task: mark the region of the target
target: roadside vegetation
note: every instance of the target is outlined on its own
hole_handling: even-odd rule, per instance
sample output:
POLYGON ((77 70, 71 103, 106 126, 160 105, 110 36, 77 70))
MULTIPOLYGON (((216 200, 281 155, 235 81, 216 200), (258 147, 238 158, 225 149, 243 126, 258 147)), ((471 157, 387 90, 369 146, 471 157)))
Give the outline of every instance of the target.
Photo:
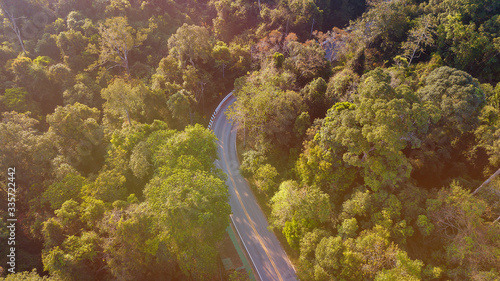
MULTIPOLYGON (((494 0, 367 0, 289 0, 81 1, 0 0, 0 169, 5 175, 9 167, 16 167, 17 205, 17 269, 19 273, 6 276, 6 280, 214 280, 219 278, 217 248, 228 225, 230 210, 224 174, 213 165, 217 155, 215 134, 205 128, 215 106, 232 89, 237 100, 228 113, 244 131, 241 173, 254 184, 261 202, 265 202, 273 230, 283 233, 300 280, 497 280, 500 276, 500 180, 481 184, 500 168, 500 4, 494 0)), ((6 208, 1 208, 0 244, 7 245, 6 208)), ((7 206, 7 179, 1 176, 0 205, 7 206)), ((8 248, 1 246, 0 261, 4 261, 8 248)))

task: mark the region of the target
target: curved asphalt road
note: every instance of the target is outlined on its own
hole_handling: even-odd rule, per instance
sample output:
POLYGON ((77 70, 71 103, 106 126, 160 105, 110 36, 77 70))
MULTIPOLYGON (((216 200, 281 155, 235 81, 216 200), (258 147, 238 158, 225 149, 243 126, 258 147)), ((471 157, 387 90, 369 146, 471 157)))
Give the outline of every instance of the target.
POLYGON ((297 280, 295 272, 286 254, 280 244, 275 235, 267 229, 268 223, 263 213, 257 203, 246 181, 239 173, 239 163, 236 151, 236 138, 237 124, 233 124, 226 118, 225 113, 227 109, 236 99, 231 95, 220 107, 212 124, 212 128, 218 139, 218 152, 219 160, 216 161, 216 166, 224 171, 228 175, 227 185, 229 186, 230 198, 230 203, 232 210, 234 223, 253 262, 257 271, 257 275, 264 281, 286 281, 297 280))

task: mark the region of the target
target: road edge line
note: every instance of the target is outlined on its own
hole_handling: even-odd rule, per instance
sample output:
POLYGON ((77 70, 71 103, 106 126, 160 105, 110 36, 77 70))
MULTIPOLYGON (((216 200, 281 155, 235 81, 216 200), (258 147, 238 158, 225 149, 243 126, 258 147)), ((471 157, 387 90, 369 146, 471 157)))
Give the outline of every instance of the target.
POLYGON ((246 245, 242 238, 242 237, 232 217, 232 213, 230 216, 230 218, 232 223, 237 232, 240 239, 240 240, 245 248, 246 251, 248 256, 252 262, 253 266, 255 269, 258 275, 260 280, 262 281, 263 280, 253 259, 250 254, 246 245))

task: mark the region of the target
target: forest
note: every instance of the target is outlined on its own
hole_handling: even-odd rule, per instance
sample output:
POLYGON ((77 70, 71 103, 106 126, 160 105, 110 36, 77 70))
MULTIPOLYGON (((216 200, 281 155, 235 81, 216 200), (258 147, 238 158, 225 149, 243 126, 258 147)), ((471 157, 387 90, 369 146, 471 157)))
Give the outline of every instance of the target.
MULTIPOLYGON (((231 90, 237 99, 226 116, 239 123, 240 172, 250 181, 273 230, 280 238, 301 280, 500 280, 500 179, 493 177, 500 167, 500 0, 49 0, 0 0, 0 217, 0 280, 220 280, 218 246, 230 222, 231 209, 225 174, 213 164, 217 157, 217 136, 206 127, 216 106, 231 90), (16 273, 9 272, 8 188, 15 181, 16 249, 16 273)), ((225 276, 226 280, 248 280, 240 276, 225 276)))

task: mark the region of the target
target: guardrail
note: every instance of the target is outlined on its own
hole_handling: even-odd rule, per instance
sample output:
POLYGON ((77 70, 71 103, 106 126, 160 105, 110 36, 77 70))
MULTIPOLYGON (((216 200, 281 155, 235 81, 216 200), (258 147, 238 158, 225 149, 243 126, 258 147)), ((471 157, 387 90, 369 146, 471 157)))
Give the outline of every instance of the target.
POLYGON ((208 129, 212 129, 212 126, 215 119, 215 117, 219 111, 222 106, 233 93, 233 91, 231 91, 219 104, 212 115, 209 122, 208 129))

